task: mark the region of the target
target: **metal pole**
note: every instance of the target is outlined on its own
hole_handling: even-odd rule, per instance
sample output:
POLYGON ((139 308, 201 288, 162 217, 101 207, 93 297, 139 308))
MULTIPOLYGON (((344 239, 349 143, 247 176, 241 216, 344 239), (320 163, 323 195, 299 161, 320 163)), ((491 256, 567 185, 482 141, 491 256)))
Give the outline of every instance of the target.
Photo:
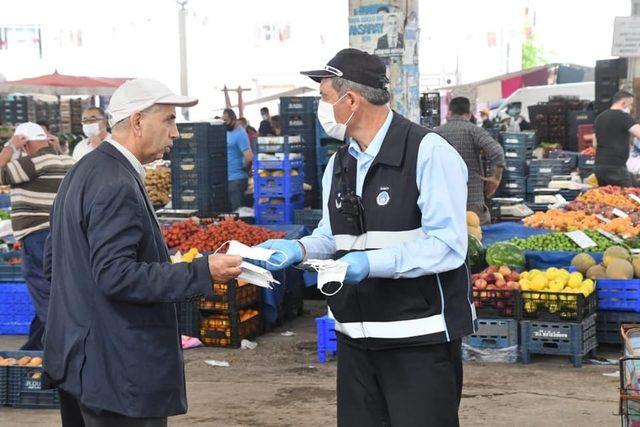
MULTIPOLYGON (((187 11, 185 7, 188 1, 189 0, 177 0, 177 3, 182 7, 179 11, 179 34, 180 56, 180 73, 181 95, 186 96, 188 95, 188 82, 187 59, 186 32, 186 21, 187 11)), ((187 122, 189 119, 189 112, 188 108, 182 108, 182 113, 187 122)))

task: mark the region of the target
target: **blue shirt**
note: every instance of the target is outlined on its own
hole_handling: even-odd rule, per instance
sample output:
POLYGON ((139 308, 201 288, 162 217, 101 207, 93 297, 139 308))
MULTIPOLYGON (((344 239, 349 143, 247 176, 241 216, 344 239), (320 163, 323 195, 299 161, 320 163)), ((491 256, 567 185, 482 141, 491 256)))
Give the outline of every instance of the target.
POLYGON ((250 150, 250 144, 248 135, 242 127, 239 126, 232 131, 227 131, 227 154, 228 180, 248 179, 248 175, 243 168, 244 155, 243 154, 246 150, 250 150))
MULTIPOLYGON (((466 259, 468 242, 466 220, 467 178, 467 169, 463 160, 454 148, 437 133, 428 133, 422 141, 418 153, 416 180, 419 190, 417 204, 422 214, 421 227, 425 237, 387 248, 367 251, 370 268, 369 277, 388 278, 411 278, 448 271, 458 268, 466 259)), ((313 234, 300 240, 307 253, 307 259, 327 259, 332 257, 336 250, 329 217, 328 203, 333 175, 334 155, 329 161, 322 180, 323 196, 323 217, 313 234)), ((355 141, 350 141, 349 152, 357 161, 356 186, 356 193, 361 196, 365 177, 380 149, 391 123, 393 115, 390 111, 385 122, 364 152, 355 141)))

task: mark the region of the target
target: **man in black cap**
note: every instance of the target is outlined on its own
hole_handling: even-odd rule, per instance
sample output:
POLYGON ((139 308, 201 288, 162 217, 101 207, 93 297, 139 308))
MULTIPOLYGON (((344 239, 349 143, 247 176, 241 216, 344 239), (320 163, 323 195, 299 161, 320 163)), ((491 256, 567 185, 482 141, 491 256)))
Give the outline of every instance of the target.
POLYGON ((323 69, 302 73, 320 83, 321 100, 318 109, 319 122, 330 136, 348 142, 330 160, 323 178, 323 218, 313 234, 300 240, 271 240, 262 246, 281 251, 269 260, 276 265, 285 261, 283 267, 309 259, 336 259, 348 265, 343 287, 328 283, 321 291, 330 295, 328 301, 338 339, 338 425, 343 426, 457 426, 462 383, 461 338, 473 332, 476 317, 470 290, 469 271, 465 263, 467 251, 466 213, 467 169, 463 160, 451 145, 439 135, 408 120, 390 109, 385 66, 378 57, 355 49, 346 49, 339 52, 323 69))

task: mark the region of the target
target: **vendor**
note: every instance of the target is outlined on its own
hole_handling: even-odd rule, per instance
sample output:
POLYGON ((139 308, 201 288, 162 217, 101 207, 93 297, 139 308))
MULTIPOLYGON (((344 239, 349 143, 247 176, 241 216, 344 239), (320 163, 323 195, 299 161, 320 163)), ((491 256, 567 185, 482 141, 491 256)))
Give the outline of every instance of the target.
POLYGON ((595 173, 599 186, 612 185, 623 187, 632 187, 632 179, 626 164, 630 156, 631 136, 640 138, 640 126, 630 114, 634 99, 631 93, 624 91, 620 91, 612 98, 612 106, 597 117, 595 121, 595 131, 597 147, 595 161, 595 173))
POLYGON ((0 153, 0 185, 11 185, 11 219, 14 237, 23 244, 22 267, 23 273, 35 310, 35 315, 31 323, 28 341, 21 349, 26 350, 43 350, 43 337, 48 311, 50 291, 50 284, 43 274, 43 257, 45 240, 49 234, 49 214, 59 187, 66 173, 73 165, 73 159, 66 155, 59 155, 49 141, 49 137, 42 127, 34 123, 28 122, 18 126, 10 142, 0 153), (16 160, 10 160, 16 151, 24 151, 27 155, 16 160))
POLYGON ((467 120, 470 116, 470 102, 468 98, 456 97, 449 104, 449 117, 447 123, 435 129, 441 135, 455 148, 465 161, 469 175, 467 186, 468 191, 467 202, 467 210, 476 213, 480 219, 481 224, 486 224, 492 222, 487 202, 495 193, 501 182, 503 169, 505 165, 505 158, 503 148, 487 131, 472 124, 467 120), (493 168, 491 176, 485 177, 483 162, 483 156, 490 161, 493 168))
POLYGON ((475 313, 471 298, 468 270, 466 266, 467 240, 465 211, 467 170, 463 160, 443 137, 410 121, 390 109, 385 65, 379 57, 356 49, 346 49, 339 52, 322 70, 303 72, 320 84, 319 121, 329 136, 347 142, 330 160, 323 178, 323 218, 313 234, 300 240, 271 240, 261 246, 286 253, 274 255, 270 261, 286 267, 308 259, 338 259, 348 265, 343 287, 328 299, 338 339, 337 425, 352 426, 392 425, 397 426, 456 426, 462 387, 461 337, 474 332, 475 313))
POLYGON ((79 142, 75 147, 73 151, 73 158, 76 162, 99 146, 104 141, 111 138, 111 136, 107 131, 107 122, 104 110, 98 107, 89 107, 83 112, 82 119, 82 128, 86 138, 79 142))
POLYGON ((233 212, 243 206, 244 195, 248 187, 248 176, 246 169, 247 165, 250 171, 250 165, 253 159, 253 154, 247 132, 240 124, 235 113, 232 109, 225 109, 222 118, 227 129, 228 196, 229 200, 230 210, 233 212))

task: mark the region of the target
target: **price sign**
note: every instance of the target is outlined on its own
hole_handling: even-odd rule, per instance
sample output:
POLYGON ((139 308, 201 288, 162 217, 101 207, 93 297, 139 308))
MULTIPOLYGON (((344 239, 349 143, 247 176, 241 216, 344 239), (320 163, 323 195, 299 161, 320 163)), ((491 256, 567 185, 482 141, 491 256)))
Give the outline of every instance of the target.
POLYGON ((621 218, 628 218, 628 214, 627 214, 619 209, 618 208, 614 208, 612 212, 615 215, 621 218))
POLYGON ((634 194, 629 194, 629 198, 637 203, 640 203, 640 197, 639 197, 634 194))
POLYGON ((605 223, 609 223, 611 220, 607 218, 600 214, 598 214, 597 213, 596 218, 605 223))
POLYGON ((585 249, 597 246, 597 244, 588 236, 584 232, 580 230, 575 230, 577 231, 573 231, 565 233, 568 237, 578 245, 581 249, 585 249))
POLYGON ((615 235, 599 228, 597 230, 600 234, 614 242, 619 244, 623 244, 624 243, 622 239, 615 235))

